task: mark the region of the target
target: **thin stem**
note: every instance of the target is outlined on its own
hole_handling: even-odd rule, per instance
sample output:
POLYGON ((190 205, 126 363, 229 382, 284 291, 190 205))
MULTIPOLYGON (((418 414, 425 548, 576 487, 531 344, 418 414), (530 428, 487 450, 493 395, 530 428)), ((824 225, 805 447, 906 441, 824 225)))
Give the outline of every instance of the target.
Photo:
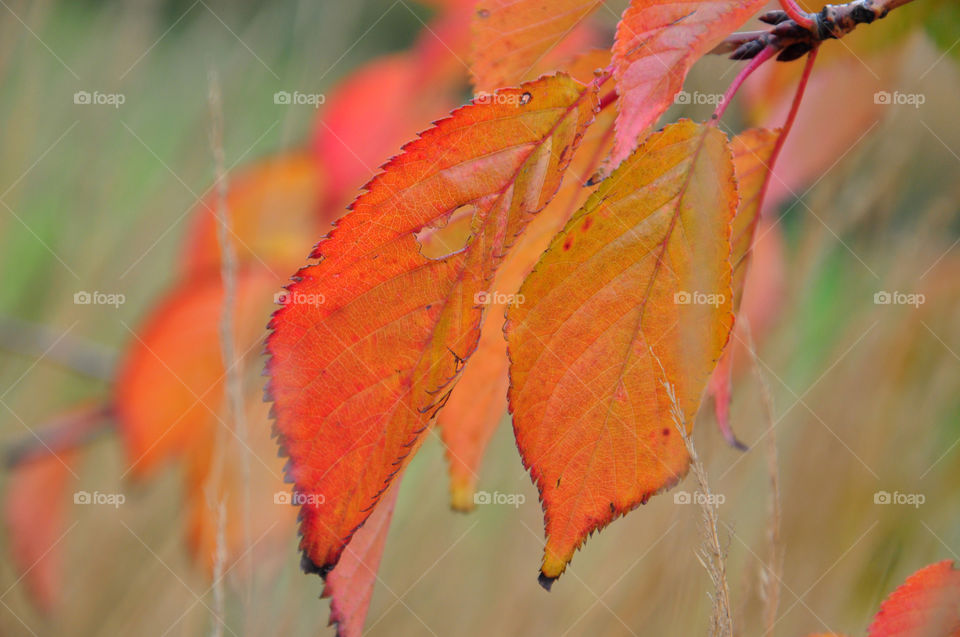
POLYGON ((718 105, 712 117, 711 123, 715 125, 723 115, 732 99, 735 94, 747 77, 755 71, 762 63, 766 61, 776 53, 776 49, 772 46, 768 46, 751 60, 734 79, 718 105))
POLYGON ((808 54, 801 78, 787 117, 775 144, 770 157, 767 173, 758 196, 757 206, 762 215, 763 204, 778 157, 784 145, 796 117, 803 96, 819 49, 814 48, 808 54))
POLYGON ((792 0, 780 0, 780 4, 784 11, 792 20, 802 27, 808 30, 814 30, 815 23, 808 13, 804 11, 792 0))
MULTIPOLYGON (((246 414, 243 393, 242 361, 238 358, 235 340, 235 314, 237 294, 237 260, 236 247, 231 237, 231 214, 227 200, 228 188, 223 146, 223 114, 219 81, 216 71, 211 67, 208 77, 209 91, 208 97, 211 121, 210 142, 215 167, 217 191, 216 215, 217 219, 217 236, 220 253, 220 273, 223 286, 223 298, 219 323, 219 339, 225 374, 224 396, 227 407, 227 422, 233 421, 238 439, 243 481, 243 502, 241 510, 244 535, 243 571, 247 578, 247 602, 252 598, 252 565, 248 552, 252 544, 251 497, 251 475, 246 414)), ((225 423, 217 432, 217 450, 215 460, 216 474, 216 484, 222 484, 226 437, 223 430, 228 427, 225 423)), ((222 496, 220 490, 214 492, 218 502, 222 496)))
POLYGON ((599 103, 598 112, 603 110, 615 102, 618 96, 616 90, 612 90, 602 97, 599 103))
POLYGON ((112 405, 108 403, 89 403, 73 409, 57 416, 50 421, 32 431, 30 436, 15 442, 5 450, 4 465, 8 467, 49 455, 57 455, 61 452, 76 448, 85 444, 111 428, 114 414, 112 405))

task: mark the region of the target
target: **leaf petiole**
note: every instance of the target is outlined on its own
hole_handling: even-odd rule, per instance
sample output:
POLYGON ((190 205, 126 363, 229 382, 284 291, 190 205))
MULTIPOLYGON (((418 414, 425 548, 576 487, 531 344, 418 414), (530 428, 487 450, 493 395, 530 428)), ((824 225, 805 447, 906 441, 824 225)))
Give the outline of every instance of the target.
POLYGON ((789 17, 793 21, 800 26, 811 31, 816 27, 815 20, 811 18, 810 14, 802 10, 794 0, 780 0, 780 4, 784 11, 789 17))
POLYGON ((748 63, 734 79, 716 108, 711 118, 710 124, 715 125, 723 115, 732 99, 746 78, 750 75, 763 63, 772 57, 777 51, 776 47, 771 46, 767 46, 748 63))

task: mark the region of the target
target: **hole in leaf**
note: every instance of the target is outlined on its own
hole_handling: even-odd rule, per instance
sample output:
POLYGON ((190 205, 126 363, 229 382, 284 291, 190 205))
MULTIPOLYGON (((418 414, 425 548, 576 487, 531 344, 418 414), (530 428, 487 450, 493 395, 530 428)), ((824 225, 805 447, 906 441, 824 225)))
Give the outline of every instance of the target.
POLYGON ((471 234, 472 221, 477 207, 471 204, 459 207, 450 214, 439 220, 435 223, 425 227, 416 234, 420 252, 423 256, 431 259, 438 260, 462 250, 466 245, 471 234))

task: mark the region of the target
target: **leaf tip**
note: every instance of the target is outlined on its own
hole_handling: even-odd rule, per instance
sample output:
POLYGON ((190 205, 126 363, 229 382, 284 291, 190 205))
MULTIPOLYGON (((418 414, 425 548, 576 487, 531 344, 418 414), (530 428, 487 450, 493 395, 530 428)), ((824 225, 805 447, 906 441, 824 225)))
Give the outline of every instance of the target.
POLYGON ((538 582, 543 589, 550 593, 553 583, 559 578, 555 576, 554 577, 548 576, 541 571, 538 575, 538 582))
POLYGON ((473 485, 464 479, 458 479, 451 476, 450 493, 450 506, 453 511, 464 513, 469 513, 475 509, 475 502, 473 485))
POLYGON ((329 565, 323 566, 318 566, 307 554, 305 550, 301 555, 301 563, 300 565, 303 572, 307 574, 316 574, 325 580, 333 567, 329 565))

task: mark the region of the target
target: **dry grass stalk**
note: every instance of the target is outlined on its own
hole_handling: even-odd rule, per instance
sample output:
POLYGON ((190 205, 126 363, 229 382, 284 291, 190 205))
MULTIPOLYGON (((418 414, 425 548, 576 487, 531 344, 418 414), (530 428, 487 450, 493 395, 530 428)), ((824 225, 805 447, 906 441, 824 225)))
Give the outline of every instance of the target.
POLYGON ((699 495, 696 499, 701 511, 701 517, 699 526, 702 542, 696 553, 698 559, 707 572, 713 585, 713 592, 709 594, 712 602, 710 635, 717 637, 732 637, 734 633, 730 595, 726 567, 726 553, 721 544, 719 533, 718 503, 709 486, 707 475, 688 432, 686 420, 677 400, 674 387, 666 378, 666 373, 661 362, 655 353, 650 349, 651 356, 658 362, 663 373, 662 384, 671 402, 671 415, 676 428, 684 442, 690 457, 690 467, 698 485, 697 491, 699 495))
POLYGON ((782 516, 779 485, 779 465, 772 394, 760 367, 750 327, 744 316, 741 320, 748 349, 750 353, 753 371, 761 391, 762 403, 767 426, 765 447, 770 488, 769 507, 769 520, 767 532, 769 545, 769 553, 768 560, 761 571, 761 597, 764 602, 764 635, 771 635, 775 624, 779 605, 783 563, 783 548, 781 538, 781 522, 782 516))
MULTIPOLYGON (((236 296, 237 258, 235 244, 230 240, 231 228, 230 212, 227 202, 227 183, 223 146, 223 124, 222 105, 219 82, 216 72, 211 68, 208 76, 210 117, 211 121, 210 144, 215 164, 217 196, 217 232, 221 261, 220 271, 224 290, 223 302, 218 330, 225 373, 225 400, 227 407, 227 423, 233 421, 238 442, 237 451, 240 455, 244 494, 242 510, 245 556, 242 567, 248 583, 252 585, 252 568, 249 549, 252 545, 251 504, 251 476, 246 415, 243 398, 242 367, 236 353, 234 319, 236 296)), ((215 466, 218 470, 213 479, 215 484, 222 484, 223 456, 226 450, 226 438, 222 427, 218 432, 215 466)), ((248 602, 253 590, 247 588, 248 602)))
POLYGON ((225 538, 226 516, 226 503, 221 500, 217 509, 217 520, 216 551, 214 556, 213 577, 213 589, 215 621, 213 622, 212 637, 222 637, 225 618, 225 600, 223 587, 224 567, 226 559, 226 543, 225 538))

